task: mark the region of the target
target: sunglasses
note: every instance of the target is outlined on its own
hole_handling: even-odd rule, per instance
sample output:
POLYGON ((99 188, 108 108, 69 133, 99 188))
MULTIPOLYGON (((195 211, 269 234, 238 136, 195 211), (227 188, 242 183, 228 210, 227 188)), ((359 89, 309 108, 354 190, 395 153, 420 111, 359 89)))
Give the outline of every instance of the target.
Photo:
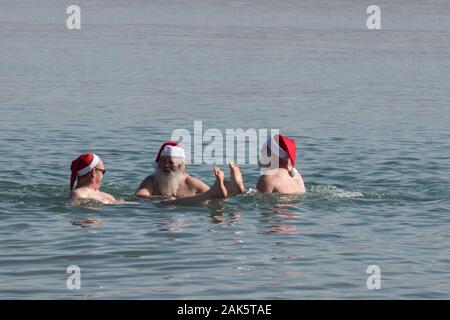
POLYGON ((102 172, 103 176, 104 174, 105 176, 106 170, 104 169, 95 168, 96 170, 102 172))

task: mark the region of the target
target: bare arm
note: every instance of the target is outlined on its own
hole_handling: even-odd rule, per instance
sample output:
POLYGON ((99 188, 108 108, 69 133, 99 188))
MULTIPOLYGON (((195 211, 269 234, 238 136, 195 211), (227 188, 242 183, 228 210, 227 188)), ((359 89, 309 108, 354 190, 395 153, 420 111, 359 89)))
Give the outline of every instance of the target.
POLYGON ((210 199, 207 191, 206 193, 202 193, 191 196, 182 197, 174 199, 161 201, 160 204, 165 205, 194 205, 201 204, 205 202, 210 199))
POLYGON ((106 204, 121 204, 121 201, 116 199, 111 195, 103 192, 101 193, 102 199, 102 201, 106 204))
POLYGON ((148 198, 152 196, 153 192, 153 180, 151 176, 148 176, 140 185, 135 193, 136 196, 148 198))

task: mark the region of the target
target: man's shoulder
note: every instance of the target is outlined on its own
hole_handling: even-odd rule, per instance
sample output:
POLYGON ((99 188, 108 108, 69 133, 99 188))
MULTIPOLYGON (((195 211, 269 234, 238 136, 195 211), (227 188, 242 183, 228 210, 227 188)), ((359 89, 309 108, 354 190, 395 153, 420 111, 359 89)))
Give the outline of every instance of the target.
POLYGON ((269 174, 262 174, 259 178, 256 185, 256 189, 261 192, 264 193, 269 193, 273 191, 274 187, 274 176, 269 174))
POLYGON ((190 187, 194 188, 201 191, 202 192, 203 192, 210 188, 201 180, 195 177, 188 174, 187 175, 185 180, 185 184, 190 187))
POLYGON ((198 178, 191 174, 187 172, 185 172, 184 175, 185 181, 187 182, 199 180, 198 178))
POLYGON ((148 197, 152 195, 154 187, 153 184, 154 179, 153 175, 149 175, 142 181, 137 190, 135 193, 135 195, 142 197, 148 197))
POLYGON ((185 182, 187 183, 198 182, 196 181, 201 181, 201 180, 189 174, 186 174, 185 182))
POLYGON ((116 201, 115 197, 110 194, 105 192, 101 192, 100 195, 105 198, 109 198, 107 199, 111 201, 116 201))
POLYGON ((151 185, 152 184, 154 180, 154 176, 152 175, 150 175, 146 177, 142 182, 142 184, 149 185, 151 185))
POLYGON ((83 188, 79 188, 72 191, 71 192, 71 198, 75 199, 86 198, 88 196, 89 192, 89 191, 83 188))
POLYGON ((274 182, 278 178, 276 174, 262 174, 259 179, 261 182, 270 183, 274 182))
POLYGON ((139 186, 137 191, 136 192, 137 195, 147 196, 147 193, 152 191, 154 187, 153 184, 154 180, 154 176, 153 175, 149 175, 143 180, 139 186))

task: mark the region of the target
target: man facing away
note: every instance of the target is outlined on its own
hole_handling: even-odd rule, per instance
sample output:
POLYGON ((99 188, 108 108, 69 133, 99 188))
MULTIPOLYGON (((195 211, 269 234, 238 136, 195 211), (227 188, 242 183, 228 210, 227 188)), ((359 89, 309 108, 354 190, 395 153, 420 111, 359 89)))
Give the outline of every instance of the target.
POLYGON ((269 138, 262 151, 263 158, 267 156, 266 160, 270 160, 269 165, 271 169, 263 168, 263 172, 257 183, 256 188, 259 192, 264 193, 300 194, 306 193, 306 191, 302 177, 300 173, 294 168, 296 157, 296 142, 292 139, 280 134, 269 138))
POLYGON ((144 179, 135 194, 140 197, 149 198, 157 196, 167 198, 175 198, 195 195, 201 193, 208 191, 209 187, 203 182, 187 173, 187 166, 185 162, 185 155, 184 150, 181 145, 175 142, 165 142, 160 148, 154 164, 155 169, 154 173, 144 179))
POLYGON ((95 153, 87 153, 81 155, 76 159, 72 161, 71 169, 70 194, 70 198, 73 200, 95 200, 104 204, 113 204, 118 202, 112 195, 99 191, 106 170, 103 162, 95 153), (76 187, 74 187, 76 181, 76 187))

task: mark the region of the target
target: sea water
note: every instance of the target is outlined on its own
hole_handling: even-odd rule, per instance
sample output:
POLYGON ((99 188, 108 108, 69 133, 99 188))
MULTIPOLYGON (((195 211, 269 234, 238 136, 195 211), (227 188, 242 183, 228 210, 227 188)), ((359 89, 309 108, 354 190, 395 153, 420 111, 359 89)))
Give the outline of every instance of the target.
MULTIPOLYGON (((450 4, 446 1, 376 1, 381 10, 381 30, 367 30, 367 4, 360 1, 180 1, 76 1, 81 10, 81 30, 67 30, 66 4, 59 1, 0 1, 0 299, 30 299, 361 299, 450 298, 450 216, 449 129, 450 115, 450 4), (260 172, 257 165, 241 163, 247 193, 224 201, 189 207, 160 207, 157 202, 137 199, 132 195, 143 178, 151 173, 151 165, 162 142, 169 140, 174 129, 192 130, 195 121, 202 121, 204 129, 276 129, 298 141, 297 168, 302 174, 308 191, 305 196, 260 195, 254 189, 260 172), (119 198, 138 203, 109 206, 75 206, 67 203, 71 160, 86 151, 94 151, 104 160, 107 171, 102 189, 119 198), (68 287, 68 266, 79 266, 80 289, 68 287), (368 287, 368 266, 379 266, 379 289, 368 287)), ((214 180, 211 164, 190 164, 188 172, 211 185, 214 180)))

